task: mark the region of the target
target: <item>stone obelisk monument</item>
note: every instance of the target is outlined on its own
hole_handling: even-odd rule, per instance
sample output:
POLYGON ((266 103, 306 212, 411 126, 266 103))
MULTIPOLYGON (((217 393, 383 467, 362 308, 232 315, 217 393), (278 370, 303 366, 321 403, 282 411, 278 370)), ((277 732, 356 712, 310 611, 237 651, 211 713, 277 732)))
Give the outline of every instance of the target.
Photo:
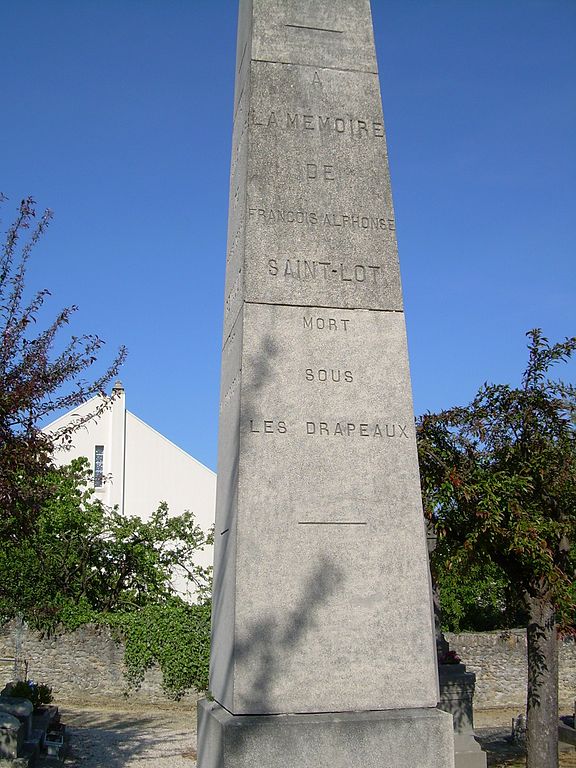
POLYGON ((448 768, 454 765, 451 716, 436 709, 438 689, 425 531, 422 513, 395 226, 369 0, 240 0, 223 340, 210 699, 199 704, 199 768, 448 768))

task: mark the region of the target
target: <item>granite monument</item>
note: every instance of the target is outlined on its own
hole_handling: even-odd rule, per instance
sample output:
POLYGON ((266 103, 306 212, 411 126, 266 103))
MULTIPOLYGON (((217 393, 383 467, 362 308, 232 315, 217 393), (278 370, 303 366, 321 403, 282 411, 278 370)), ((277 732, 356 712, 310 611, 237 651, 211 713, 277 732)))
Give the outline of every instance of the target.
POLYGON ((296 764, 305 768, 448 768, 453 766, 452 720, 436 708, 439 696, 425 529, 422 515, 402 297, 387 154, 369 0, 240 0, 223 339, 210 698, 199 703, 199 768, 278 768, 296 764))

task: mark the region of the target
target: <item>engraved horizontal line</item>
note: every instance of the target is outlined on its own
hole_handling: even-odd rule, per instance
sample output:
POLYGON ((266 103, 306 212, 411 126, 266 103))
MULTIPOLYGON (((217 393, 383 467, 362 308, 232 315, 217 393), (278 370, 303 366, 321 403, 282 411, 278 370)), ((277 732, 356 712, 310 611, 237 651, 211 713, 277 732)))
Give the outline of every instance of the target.
POLYGON ((367 522, 351 521, 298 521, 298 525, 348 525, 352 526, 357 525, 367 525, 367 522))
POLYGON ((400 314, 404 314, 404 309, 386 309, 370 307, 345 307, 340 305, 308 304, 303 305, 273 301, 251 301, 243 299, 243 303, 248 304, 271 306, 279 306, 292 307, 302 309, 331 309, 345 311, 386 312, 400 314))
POLYGON ((285 65, 307 67, 317 69, 322 69, 346 72, 366 74, 378 75, 378 70, 347 68, 333 66, 329 66, 324 64, 309 64, 301 62, 261 59, 253 58, 252 61, 262 63, 271 63, 285 65))
POLYGON ((298 29, 305 29, 315 31, 319 31, 340 34, 344 32, 341 30, 337 30, 325 28, 319 28, 311 26, 302 25, 294 24, 285 24, 286 28, 287 27, 298 29))

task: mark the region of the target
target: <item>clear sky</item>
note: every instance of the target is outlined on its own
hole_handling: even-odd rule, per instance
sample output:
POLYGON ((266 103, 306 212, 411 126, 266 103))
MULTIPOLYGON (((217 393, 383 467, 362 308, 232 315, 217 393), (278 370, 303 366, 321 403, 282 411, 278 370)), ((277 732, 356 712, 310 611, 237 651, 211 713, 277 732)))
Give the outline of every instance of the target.
MULTIPOLYGON (((106 339, 109 358, 121 342, 130 349, 122 374, 129 409, 208 466, 216 468, 217 424, 237 2, 225 0, 0 0, 0 189, 11 199, 2 224, 23 196, 34 195, 40 207, 52 207, 56 218, 34 257, 28 285, 52 290, 51 311, 73 302, 81 307, 71 332, 94 332, 106 339)), ((517 383, 525 361, 525 331, 539 325, 552 341, 575 333, 576 111, 576 0, 372 0, 402 270, 416 413, 468 402, 483 380, 517 383)))

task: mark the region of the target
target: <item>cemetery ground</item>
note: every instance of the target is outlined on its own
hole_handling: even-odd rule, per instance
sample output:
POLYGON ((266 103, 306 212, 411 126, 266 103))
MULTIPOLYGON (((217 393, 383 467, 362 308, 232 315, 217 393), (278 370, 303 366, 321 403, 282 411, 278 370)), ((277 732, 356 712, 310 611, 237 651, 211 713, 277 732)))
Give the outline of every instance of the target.
MULTIPOLYGON (((66 768, 157 768, 196 768, 196 708, 192 702, 182 702, 166 708, 128 701, 124 703, 61 703, 60 710, 70 736, 70 751, 65 763, 66 768)), ((518 709, 494 709, 475 711, 476 734, 488 756, 488 768, 525 768, 525 759, 520 748, 509 743, 505 738, 510 732, 512 718, 520 713, 518 709)), ((576 751, 560 752, 560 768, 576 768, 576 751)))

